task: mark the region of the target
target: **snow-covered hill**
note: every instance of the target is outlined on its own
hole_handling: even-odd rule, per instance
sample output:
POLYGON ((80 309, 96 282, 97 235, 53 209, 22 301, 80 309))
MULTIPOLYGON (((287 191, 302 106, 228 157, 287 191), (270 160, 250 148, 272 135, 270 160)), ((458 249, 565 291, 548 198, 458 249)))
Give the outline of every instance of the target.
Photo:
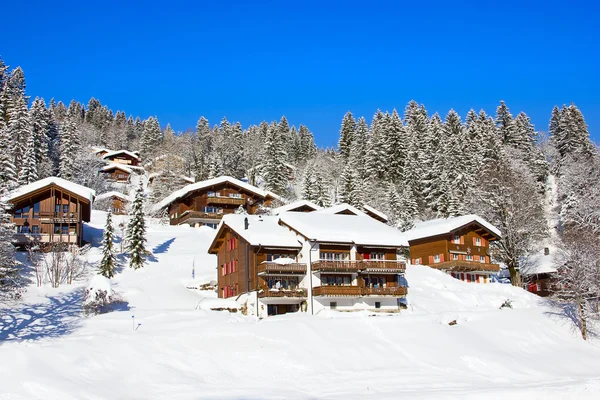
MULTIPOLYGON (((125 269, 114 278, 114 287, 128 302, 130 309, 88 318, 81 316, 81 287, 31 288, 21 309, 3 312, 0 351, 0 398, 23 399, 308 399, 487 398, 598 398, 600 394, 600 349, 597 341, 583 342, 567 317, 540 298, 516 288, 498 284, 478 285, 461 282, 428 267, 410 266, 406 274, 410 285, 408 310, 393 316, 366 313, 328 313, 312 317, 299 313, 273 317, 260 321, 252 317, 207 310, 201 304, 214 301, 214 294, 187 288, 215 278, 216 258, 205 253, 214 230, 151 225, 148 244, 155 256, 142 271, 125 269), (498 309, 506 299, 512 299, 513 309, 498 309)), ((93 223, 86 227, 87 239, 97 244, 103 224, 103 213, 95 213, 93 223)), ((96 248, 89 257, 92 262, 100 257, 96 248)))

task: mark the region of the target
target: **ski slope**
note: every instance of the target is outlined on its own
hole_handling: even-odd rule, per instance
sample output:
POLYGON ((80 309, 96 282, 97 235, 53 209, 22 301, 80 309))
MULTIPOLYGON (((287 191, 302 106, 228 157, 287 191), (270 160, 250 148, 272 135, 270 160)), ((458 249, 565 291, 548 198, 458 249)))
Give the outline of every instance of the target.
MULTIPOLYGON (((215 230, 151 225, 148 232, 148 246, 155 254, 144 269, 136 271, 125 268, 113 279, 113 286, 128 302, 129 309, 86 318, 81 314, 81 293, 84 282, 58 289, 30 287, 22 306, 3 311, 0 352, 0 399, 396 399, 401 398, 522 399, 597 399, 600 395, 600 349, 597 339, 584 343, 568 318, 542 299, 520 289, 500 284, 479 285, 458 281, 438 271, 422 266, 408 267, 409 309, 397 315, 374 315, 368 312, 352 313, 327 312, 313 317, 301 313, 278 316, 262 320, 222 311, 209 311, 210 306, 228 305, 233 302, 215 299, 214 293, 190 289, 216 277, 216 258, 205 253, 215 230), (513 309, 498 309, 507 298, 513 300, 513 309)), ((94 211, 92 223, 86 226, 86 238, 98 245, 105 215, 94 211)), ((100 259, 99 248, 94 248, 88 256, 92 263, 100 259)))

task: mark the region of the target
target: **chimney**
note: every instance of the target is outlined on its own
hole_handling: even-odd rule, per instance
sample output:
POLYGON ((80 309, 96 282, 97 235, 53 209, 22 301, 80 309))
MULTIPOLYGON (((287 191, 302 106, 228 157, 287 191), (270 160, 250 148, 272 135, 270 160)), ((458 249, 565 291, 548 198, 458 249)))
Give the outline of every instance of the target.
POLYGON ((247 230, 248 230, 249 224, 248 218, 246 217, 245 216, 244 225, 244 229, 247 230))

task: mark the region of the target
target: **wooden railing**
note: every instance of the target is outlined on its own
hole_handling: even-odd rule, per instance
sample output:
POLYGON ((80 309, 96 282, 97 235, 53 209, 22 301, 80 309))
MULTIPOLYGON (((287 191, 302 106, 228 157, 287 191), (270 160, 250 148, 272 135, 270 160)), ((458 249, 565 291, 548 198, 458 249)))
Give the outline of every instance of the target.
POLYGON ((245 198, 222 197, 207 197, 207 204, 222 204, 239 205, 243 205, 247 202, 245 198))
POLYGON ((18 244, 22 244, 34 242, 45 243, 55 242, 57 243, 61 242, 66 243, 77 243, 77 235, 74 233, 67 235, 54 234, 51 238, 51 234, 30 234, 18 233, 14 235, 15 242, 18 244))
POLYGON ((402 286, 376 288, 372 287, 352 286, 321 286, 313 288, 313 296, 345 297, 379 296, 405 296, 407 292, 407 288, 402 286))
POLYGON ((39 212, 39 220, 65 221, 71 221, 78 222, 79 218, 79 213, 75 211, 73 212, 39 212))
POLYGON ((307 293, 306 289, 300 289, 302 288, 294 289, 273 289, 263 288, 259 295, 260 298, 285 298, 283 297, 292 298, 303 298, 307 297, 307 293))
POLYGON ((188 210, 184 212, 177 218, 172 219, 172 225, 178 225, 183 223, 189 219, 193 218, 220 219, 223 217, 224 213, 210 213, 199 211, 188 210))
POLYGON ((306 274, 307 268, 306 264, 302 263, 279 264, 272 262, 265 262, 267 263, 262 263, 257 266, 257 272, 259 275, 280 274, 306 274))
POLYGON ((312 263, 312 271, 317 272, 346 272, 350 273, 355 272, 363 272, 367 273, 372 271, 375 272, 394 272, 399 273, 404 272, 406 267, 404 261, 388 260, 372 260, 350 261, 338 261, 320 260, 312 263))
POLYGON ((428 266, 438 269, 444 269, 456 271, 463 271, 467 272, 474 271, 499 271, 500 268, 498 264, 484 263, 479 262, 475 261, 455 260, 448 261, 437 263, 433 263, 428 266))

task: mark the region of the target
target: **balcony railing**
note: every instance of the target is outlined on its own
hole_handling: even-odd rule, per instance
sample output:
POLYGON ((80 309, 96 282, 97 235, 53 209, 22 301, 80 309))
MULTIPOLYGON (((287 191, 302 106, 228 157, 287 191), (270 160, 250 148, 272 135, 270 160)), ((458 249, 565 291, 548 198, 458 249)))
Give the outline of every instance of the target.
POLYGON ((239 205, 243 205, 247 202, 245 198, 222 197, 207 197, 207 204, 220 204, 239 205))
POLYGON ((184 212, 177 218, 172 219, 172 225, 179 225, 187 221, 187 220, 196 218, 201 219, 215 219, 219 220, 223 217, 224 213, 211 213, 199 211, 188 210, 184 212))
POLYGON ((372 260, 350 261, 340 261, 320 260, 312 263, 312 271, 317 272, 332 272, 361 273, 400 273, 404 272, 406 267, 404 261, 390 260, 372 260))
POLYGON ((56 242, 57 243, 61 242, 66 243, 77 243, 77 235, 74 233, 69 234, 69 235, 57 233, 52 236, 52 238, 50 234, 31 234, 17 233, 14 235, 15 243, 20 244, 35 242, 44 243, 56 242))
POLYGON ((259 292, 259 297, 262 298, 307 298, 307 293, 306 289, 300 289, 302 288, 294 289, 273 289, 263 288, 261 292, 259 292))
POLYGON ((353 297, 376 296, 405 296, 407 292, 407 288, 402 286, 386 287, 374 288, 376 287, 348 286, 321 286, 313 288, 313 296, 336 297, 353 297))
POLYGON ((68 222, 78 222, 79 218, 78 212, 39 212, 39 219, 42 221, 50 221, 55 222, 53 221, 68 222))
POLYGON ((306 274, 307 268, 306 264, 302 263, 279 264, 272 262, 265 262, 267 263, 262 263, 257 266, 257 271, 258 275, 260 275, 295 274, 303 275, 306 274))
POLYGON ((479 262, 475 261, 453 260, 447 261, 438 263, 433 263, 428 266, 432 267, 432 268, 448 270, 469 272, 474 271, 488 271, 493 272, 501 270, 498 264, 484 263, 479 262))

